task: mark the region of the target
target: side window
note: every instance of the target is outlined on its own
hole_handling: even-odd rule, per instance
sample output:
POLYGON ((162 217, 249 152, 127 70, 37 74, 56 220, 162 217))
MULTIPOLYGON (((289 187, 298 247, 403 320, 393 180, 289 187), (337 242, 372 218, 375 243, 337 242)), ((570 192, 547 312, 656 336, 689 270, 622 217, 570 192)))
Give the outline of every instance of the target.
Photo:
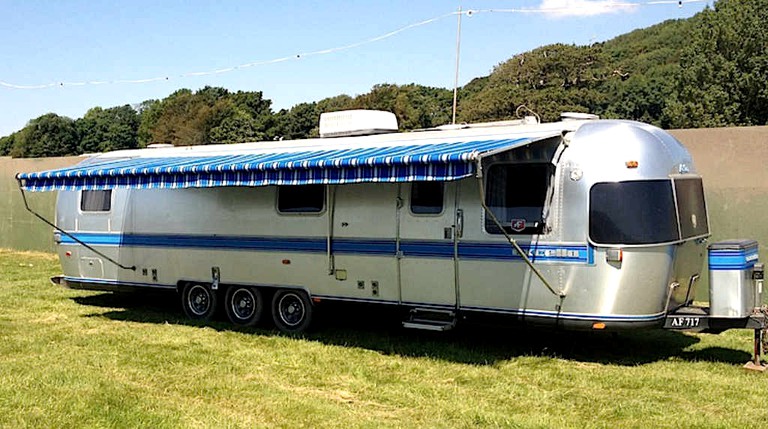
POLYGON ((676 195, 680 227, 681 227, 681 238, 685 239, 709 235, 707 212, 702 183, 701 178, 675 178, 673 181, 676 195))
MULTIPOLYGON (((544 230, 544 208, 551 179, 554 172, 554 165, 548 163, 533 163, 499 164, 493 165, 488 169, 485 194, 486 204, 498 220, 505 232, 512 234, 541 234, 544 230)), ((499 227, 487 213, 485 219, 485 228, 488 233, 501 234, 499 227)))
POLYGON ((410 205, 410 210, 413 214, 422 215, 434 215, 442 213, 444 202, 444 187, 442 182, 411 182, 410 205))
POLYGON ((324 185, 293 185, 289 186, 278 186, 277 208, 280 213, 318 213, 323 210, 325 197, 324 189, 324 185))
POLYGON ((111 209, 111 190, 83 190, 81 193, 80 209, 84 212, 109 212, 111 209))

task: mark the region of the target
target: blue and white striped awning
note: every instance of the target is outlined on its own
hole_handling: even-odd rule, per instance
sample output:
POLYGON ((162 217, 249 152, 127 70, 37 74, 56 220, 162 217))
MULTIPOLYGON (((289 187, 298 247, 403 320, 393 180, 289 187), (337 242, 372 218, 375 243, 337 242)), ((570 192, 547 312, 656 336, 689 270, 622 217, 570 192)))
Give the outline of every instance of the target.
POLYGON ((75 190, 94 190, 118 188, 200 188, 230 186, 249 186, 356 183, 373 182, 449 181, 471 176, 476 172, 478 162, 484 155, 521 147, 550 136, 420 144, 392 144, 385 146, 359 148, 276 151, 232 151, 237 153, 221 155, 152 156, 151 150, 141 151, 143 156, 128 158, 98 158, 72 167, 33 173, 22 173, 17 176, 23 189, 30 191, 75 190))

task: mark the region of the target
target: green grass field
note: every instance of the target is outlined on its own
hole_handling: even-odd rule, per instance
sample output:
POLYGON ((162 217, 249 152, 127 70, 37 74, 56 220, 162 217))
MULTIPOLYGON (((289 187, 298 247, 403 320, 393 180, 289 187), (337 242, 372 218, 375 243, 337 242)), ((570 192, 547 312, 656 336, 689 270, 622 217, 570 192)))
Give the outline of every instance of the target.
POLYGON ((47 278, 60 270, 53 255, 0 251, 0 426, 12 428, 35 427, 202 427, 343 427, 607 427, 764 427, 768 422, 768 374, 745 371, 742 366, 750 357, 751 331, 731 331, 718 336, 655 332, 608 335, 538 332, 470 327, 443 335, 402 331, 392 319, 368 310, 350 313, 332 307, 322 321, 321 330, 294 338, 270 329, 236 329, 221 321, 203 325, 186 321, 172 296, 135 297, 67 290, 50 284, 47 278))

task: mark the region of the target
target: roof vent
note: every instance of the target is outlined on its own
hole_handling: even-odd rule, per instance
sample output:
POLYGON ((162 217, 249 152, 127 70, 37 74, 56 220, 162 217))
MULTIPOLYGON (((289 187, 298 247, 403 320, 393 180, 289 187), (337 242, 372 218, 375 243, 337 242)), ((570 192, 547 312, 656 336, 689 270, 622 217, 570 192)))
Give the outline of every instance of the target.
POLYGON ((374 110, 347 110, 334 112, 322 113, 320 117, 319 130, 321 138, 370 135, 397 132, 398 128, 396 116, 390 112, 374 110))
POLYGON ((599 116, 594 114, 577 112, 563 112, 560 116, 562 121, 585 120, 598 120, 599 116))

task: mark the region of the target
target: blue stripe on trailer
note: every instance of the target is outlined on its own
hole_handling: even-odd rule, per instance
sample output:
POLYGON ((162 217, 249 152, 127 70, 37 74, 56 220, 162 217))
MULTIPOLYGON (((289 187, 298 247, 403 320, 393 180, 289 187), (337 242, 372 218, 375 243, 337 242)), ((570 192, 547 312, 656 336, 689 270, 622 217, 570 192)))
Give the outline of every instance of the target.
POLYGON ((476 162, 485 154, 517 148, 553 136, 547 134, 528 137, 450 142, 417 142, 389 141, 374 147, 325 149, 318 145, 314 150, 297 150, 293 148, 260 150, 251 146, 233 155, 200 155, 157 157, 109 158, 94 158, 76 166, 48 171, 18 174, 22 188, 29 191, 37 191, 127 188, 147 189, 152 188, 204 188, 213 187, 360 183, 369 182, 451 181, 471 176, 476 172, 476 162))
MULTIPOLYGON (((165 234, 73 233, 75 237, 88 245, 101 246, 213 249, 313 253, 325 253, 327 249, 327 238, 243 236, 222 236, 165 234)), ((587 245, 571 244, 521 244, 521 247, 533 262, 552 262, 589 264, 593 259, 593 249, 587 245)), ((395 256, 397 252, 397 242, 393 239, 334 238, 332 242, 333 253, 338 254, 380 256, 395 256)), ((514 261, 523 260, 508 243, 461 242, 458 246, 458 255, 460 260, 501 260, 514 261)), ((453 241, 419 240, 400 240, 400 250, 405 257, 442 258, 453 258, 455 251, 453 241)), ((60 242, 65 245, 77 244, 73 239, 64 235, 59 235, 60 242)))
MULTIPOLYGON (((565 262, 591 263, 593 259, 591 247, 584 245, 568 245, 535 243, 537 244, 520 244, 520 246, 532 262, 554 260, 565 262)), ((491 243, 470 242, 466 243, 461 243, 459 247, 459 258, 464 259, 522 259, 518 253, 510 244, 504 243, 491 243)))
POLYGON ((710 270, 741 270, 753 268, 758 259, 758 254, 757 247, 753 249, 735 250, 710 250, 708 256, 708 265, 710 270))

